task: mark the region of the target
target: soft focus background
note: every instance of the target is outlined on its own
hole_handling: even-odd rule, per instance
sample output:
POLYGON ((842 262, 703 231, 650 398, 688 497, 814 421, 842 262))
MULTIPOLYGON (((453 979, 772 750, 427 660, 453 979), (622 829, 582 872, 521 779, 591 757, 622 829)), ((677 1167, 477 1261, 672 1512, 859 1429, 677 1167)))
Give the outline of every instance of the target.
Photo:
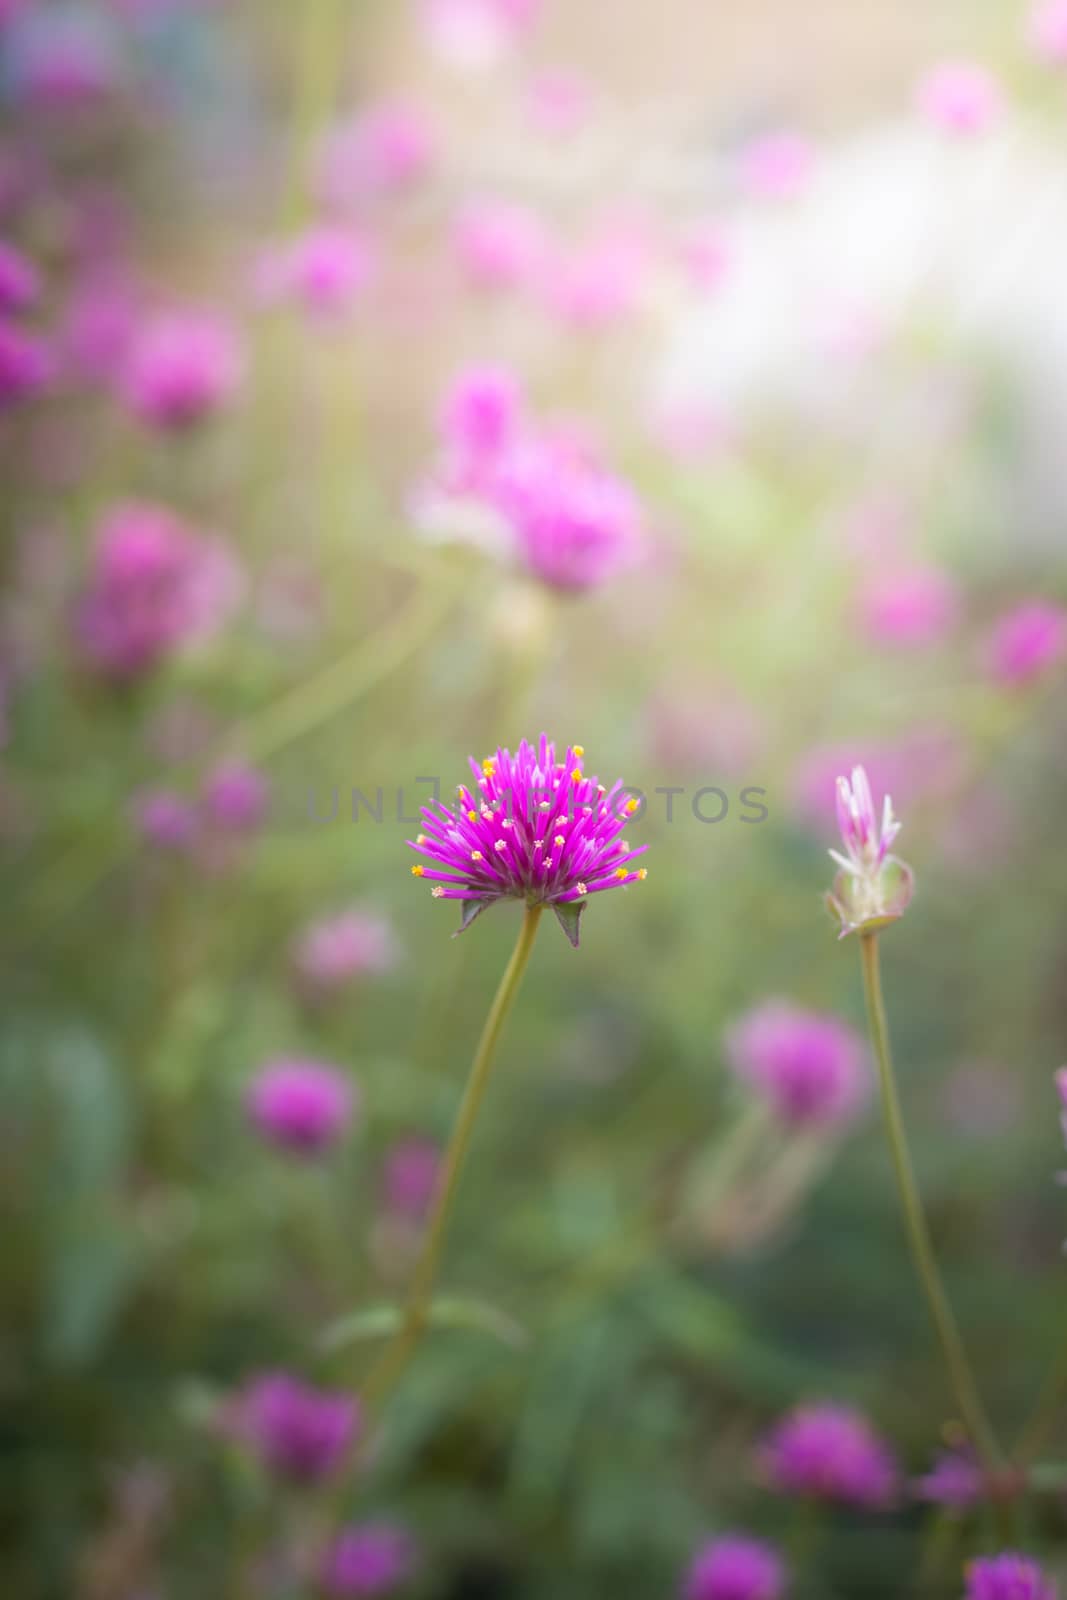
MULTIPOLYGON (((680 1596, 694 1551, 727 1529, 773 1541, 800 1597, 959 1596, 965 1557, 995 1547, 988 1510, 931 1511, 913 1486, 952 1437, 953 1407, 906 1253, 863 1045, 858 955, 826 916, 835 775, 859 759, 893 796, 918 893, 884 941, 887 991, 905 1105, 939 1250, 989 1407, 1009 1441, 1021 1431, 1064 1336, 1062 1147, 1053 1074, 1067 1052, 1064 661, 1067 657, 1067 7, 1002 0, 509 0, 6 0, 0 7, 0 448, 3 472, 2 769, 0 1588, 6 1597, 105 1600, 404 1593, 447 1600, 680 1596), (648 881, 590 901, 577 953, 546 920, 504 1044, 454 1219, 440 1292, 451 1299, 372 1433, 294 1487, 243 1399, 270 1372, 340 1397, 357 1392, 409 1277, 440 1149, 519 916, 498 906, 454 942, 455 910, 410 876, 417 806, 467 778, 467 759, 545 732, 649 797, 631 840, 647 844, 648 881), (758 1442, 795 1405, 816 1400, 862 1410, 896 1458, 891 1505, 852 1509, 774 1492, 758 1442), (392 1531, 344 1564, 330 1543, 341 1525, 392 1531), (280 1104, 261 1074, 280 1062, 325 1064, 337 1076, 291 1075, 280 1104)), ((1015 1536, 1053 1572, 1065 1558, 1063 1493, 1027 1496, 1015 1536)), ((693 1600, 774 1600, 775 1590, 702 1588, 693 1600)), ((1053 1419, 1042 1457, 1051 1483, 1067 1434, 1053 1419)))

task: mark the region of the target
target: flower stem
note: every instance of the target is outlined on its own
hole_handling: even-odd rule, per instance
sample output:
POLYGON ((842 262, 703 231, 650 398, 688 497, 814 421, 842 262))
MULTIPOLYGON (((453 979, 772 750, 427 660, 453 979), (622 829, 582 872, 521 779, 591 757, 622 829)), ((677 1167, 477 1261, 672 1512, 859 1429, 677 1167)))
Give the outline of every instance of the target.
POLYGON ((1013 1458, 1020 1467, 1028 1466, 1043 1449, 1060 1415, 1067 1393, 1067 1341, 1061 1347, 1051 1367, 1033 1412, 1012 1452, 1013 1458))
POLYGON ((887 1019, 882 991, 877 933, 867 933, 859 938, 870 1035, 877 1061, 886 1131, 912 1256, 942 1350, 961 1417, 988 1474, 996 1474, 1004 1466, 1001 1450, 978 1393, 963 1343, 939 1272, 909 1152, 890 1050, 887 1019))
POLYGON ((362 1387, 362 1396, 369 1406, 378 1406, 397 1380, 420 1341, 426 1324, 454 1201, 476 1119, 490 1076, 500 1035, 517 994, 532 951, 542 908, 541 904, 526 906, 519 936, 508 965, 502 977, 485 1022, 444 1159, 433 1208, 411 1283, 401 1325, 362 1387))

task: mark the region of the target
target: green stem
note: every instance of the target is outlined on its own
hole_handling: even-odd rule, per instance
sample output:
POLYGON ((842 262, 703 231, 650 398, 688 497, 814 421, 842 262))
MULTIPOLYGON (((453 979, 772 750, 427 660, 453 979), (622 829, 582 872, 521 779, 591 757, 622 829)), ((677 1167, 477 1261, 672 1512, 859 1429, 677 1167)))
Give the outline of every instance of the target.
POLYGON ((869 1027, 877 1062, 886 1131, 913 1259, 942 1349, 959 1412, 988 1473, 995 1474, 1004 1465, 1001 1451, 979 1396, 964 1346, 939 1272, 909 1152, 890 1050, 887 1019, 882 991, 877 934, 861 934, 860 945, 869 1027))
POLYGON ((543 906, 527 905, 516 945, 499 985, 484 1026, 446 1152, 432 1212, 410 1286, 402 1323, 361 1389, 368 1405, 380 1405, 399 1377, 422 1337, 442 1256, 447 1230, 471 1136, 491 1073, 500 1034, 518 992, 533 946, 543 906))

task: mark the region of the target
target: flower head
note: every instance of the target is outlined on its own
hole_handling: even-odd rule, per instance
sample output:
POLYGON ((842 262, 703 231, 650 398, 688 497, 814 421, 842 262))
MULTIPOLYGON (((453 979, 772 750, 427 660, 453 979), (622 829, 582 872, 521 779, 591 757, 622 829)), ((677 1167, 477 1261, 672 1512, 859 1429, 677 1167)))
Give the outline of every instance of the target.
POLYGON ((1003 94, 999 83, 992 73, 978 63, 967 61, 949 61, 940 64, 930 71, 920 85, 918 94, 920 110, 930 122, 952 134, 967 135, 983 132, 997 117, 1003 108, 1003 94))
POLYGON ((1067 0, 1039 0, 1030 17, 1030 37, 1034 52, 1051 65, 1067 65, 1067 0))
POLYGON ((767 1543, 743 1536, 729 1535, 714 1540, 698 1552, 690 1567, 682 1590, 683 1600, 779 1600, 785 1591, 785 1572, 783 1564, 775 1549, 767 1543))
POLYGON ((806 136, 794 130, 782 129, 762 134, 747 145, 743 153, 742 174, 747 188, 756 196, 767 199, 794 199, 802 193, 810 181, 815 163, 814 147, 806 136))
POLYGON ((321 995, 336 991, 360 976, 384 974, 396 963, 397 955, 393 932, 387 921, 378 914, 357 907, 312 923, 298 938, 293 953, 293 963, 299 984, 311 994, 321 995))
POLYGON ((386 1153, 382 1177, 382 1208, 388 1213, 420 1222, 427 1213, 437 1187, 441 1166, 441 1149, 433 1139, 412 1135, 395 1142, 386 1153))
POLYGON ((761 1466, 771 1486, 784 1493, 836 1501, 868 1508, 883 1508, 892 1501, 898 1476, 891 1452, 860 1413, 832 1403, 800 1406, 783 1419, 764 1442, 760 1455, 761 1466))
POLYGON ((230 1430, 254 1449, 266 1467, 284 1479, 304 1483, 319 1481, 334 1472, 358 1435, 360 1420, 359 1403, 348 1394, 321 1391, 284 1372, 262 1374, 249 1382, 230 1411, 230 1430))
POLYGON ((372 249, 361 236, 349 230, 319 225, 269 253, 260 264, 258 284, 265 302, 288 299, 299 302, 311 316, 331 320, 345 314, 373 273, 372 249))
POLYGON ((415 186, 429 171, 435 159, 435 135, 420 106, 394 99, 373 104, 330 135, 326 145, 322 167, 322 187, 326 201, 341 209, 358 208, 415 186))
POLYGON ((909 867, 888 852, 900 829, 887 794, 884 799, 880 826, 875 811, 869 783, 864 767, 855 766, 850 780, 840 776, 837 780, 837 817, 846 854, 831 849, 830 855, 840 868, 826 902, 841 924, 840 938, 854 932, 870 932, 898 919, 908 907, 913 893, 913 876, 909 867))
POLYGON ((170 509, 147 503, 129 503, 115 507, 105 517, 99 532, 92 571, 77 611, 77 625, 84 654, 102 671, 115 678, 127 678, 149 670, 188 641, 210 632, 233 603, 239 578, 233 560, 219 543, 191 531, 170 509))
POLYGON ((0 239, 0 312, 17 312, 25 309, 40 297, 41 287, 40 275, 34 263, 13 246, 0 239))
POLYGON ((414 1542, 407 1530, 390 1523, 368 1523, 348 1527, 341 1532, 328 1551, 324 1563, 322 1581, 326 1594, 339 1600, 357 1597, 375 1597, 390 1594, 410 1577, 416 1565, 416 1552, 414 1542))
POLYGON ((175 312, 150 320, 135 339, 124 377, 124 394, 131 411, 144 422, 163 429, 179 430, 192 426, 220 408, 231 398, 242 377, 242 361, 235 333, 227 323, 212 315, 190 311, 175 312))
POLYGON ((267 1065, 252 1080, 247 1093, 247 1109, 252 1123, 265 1139, 276 1146, 301 1155, 318 1154, 338 1141, 350 1121, 356 1101, 353 1085, 338 1069, 318 1062, 305 1060, 280 1060, 267 1065))
POLYGON ((855 1032, 836 1017, 808 1012, 783 1001, 771 1000, 740 1018, 727 1035, 727 1051, 735 1071, 765 1097, 781 1120, 791 1127, 832 1127, 849 1123, 865 1103, 868 1085, 863 1044, 855 1032))
POLYGON ((543 227, 536 213, 520 205, 501 201, 481 202, 465 211, 459 218, 456 229, 455 244, 460 264, 470 284, 480 290, 511 290, 528 281, 541 264, 545 246, 543 227))
POLYGON ((475 783, 458 787, 455 809, 422 807, 425 831, 408 845, 433 861, 432 869, 419 864, 411 869, 415 876, 432 880, 434 896, 462 901, 461 932, 482 910, 500 899, 520 899, 528 905, 551 905, 573 945, 578 946, 580 916, 590 895, 643 879, 647 873, 630 865, 647 847, 631 848, 622 835, 638 804, 618 783, 609 790, 583 774, 581 746, 569 747, 560 761, 554 745, 543 734, 536 748, 524 740, 514 755, 504 747, 480 764, 470 761, 475 783))
POLYGON ((255 832, 265 820, 269 802, 269 787, 266 779, 260 771, 242 763, 228 761, 211 773, 205 784, 203 799, 204 810, 211 825, 224 833, 245 834, 255 832))
POLYGON ((39 335, 25 330, 12 322, 0 318, 0 412, 35 395, 53 379, 55 368, 54 353, 50 345, 39 335))
POLYGON ((136 827, 147 843, 160 850, 179 853, 187 851, 195 841, 199 822, 195 804, 176 792, 164 789, 152 789, 136 796, 133 805, 133 816, 136 827))
POLYGON ((966 1588, 964 1600, 1057 1600, 1058 1589, 1055 1583, 1046 1577, 1036 1562, 1025 1556, 1014 1552, 1004 1552, 995 1556, 976 1560, 969 1564, 966 1573, 966 1588))
POLYGON ((1001 617, 995 625, 988 646, 988 662, 991 673, 1000 683, 1010 686, 1027 684, 1037 679, 1067 654, 1067 611, 1058 605, 1040 599, 1023 603, 1001 617))
POLYGON ((973 1454, 966 1449, 953 1449, 941 1453, 929 1473, 914 1482, 914 1492, 919 1499, 940 1505, 951 1511, 962 1513, 969 1509, 981 1499, 984 1491, 984 1476, 973 1454))

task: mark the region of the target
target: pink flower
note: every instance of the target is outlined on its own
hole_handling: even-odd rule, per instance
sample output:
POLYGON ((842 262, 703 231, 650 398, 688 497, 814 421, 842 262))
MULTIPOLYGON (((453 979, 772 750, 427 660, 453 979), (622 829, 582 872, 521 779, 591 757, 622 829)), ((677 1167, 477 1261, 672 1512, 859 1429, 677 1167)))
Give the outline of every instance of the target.
POLYGON ((125 366, 137 326, 137 297, 134 288, 121 273, 107 269, 82 275, 72 286, 62 319, 61 344, 67 366, 76 378, 91 383, 110 383, 115 372, 125 366))
POLYGON ((780 1600, 786 1589, 786 1575, 783 1562, 774 1547, 762 1541, 738 1535, 725 1535, 712 1541, 698 1552, 686 1576, 682 1591, 683 1600, 780 1600))
POLYGON ((1050 64, 1059 66, 1067 65, 1067 0, 1040 0, 1031 13, 1029 28, 1030 39, 1034 52, 1050 64))
POLYGON ((77 610, 77 628, 82 648, 92 663, 114 678, 130 677, 151 669, 183 645, 214 630, 236 599, 237 575, 233 561, 221 545, 194 532, 167 508, 141 502, 115 506, 105 517, 98 533, 93 569, 77 610))
POLYGON ((337 1142, 345 1131, 358 1104, 354 1086, 339 1069, 315 1061, 286 1059, 273 1062, 261 1069, 249 1085, 246 1104, 250 1120, 264 1139, 280 1148, 299 1155, 319 1154, 337 1142))
POLYGON ((844 1406, 820 1403, 800 1406, 788 1414, 767 1437, 759 1453, 760 1465, 770 1485, 780 1492, 875 1509, 885 1509, 893 1500, 897 1485, 897 1470, 890 1451, 862 1414, 844 1406))
POLYGON ((565 323, 590 331, 601 331, 629 316, 636 307, 645 283, 647 258, 643 243, 636 235, 626 232, 610 232, 591 239, 571 250, 561 250, 546 267, 545 286, 550 306, 565 323))
POLYGON ((794 130, 784 129, 766 133, 752 140, 741 154, 741 175, 746 188, 759 199, 786 200, 797 198, 809 184, 815 163, 815 148, 806 136, 794 130))
POLYGON ((218 767, 207 779, 203 795, 203 808, 209 824, 219 831, 232 834, 248 834, 258 830, 266 818, 269 802, 269 784, 261 772, 242 763, 228 762, 218 767))
POLYGON ((394 936, 390 925, 382 916, 370 911, 353 908, 335 916, 324 918, 310 925, 298 938, 293 952, 293 964, 300 985, 311 994, 318 996, 338 991, 360 977, 382 975, 396 964, 397 954, 394 936))
POLYGON ((484 202, 470 208, 460 216, 456 231, 456 246, 460 264, 470 283, 479 290, 510 290, 530 281, 539 268, 545 248, 544 232, 539 217, 526 207, 505 202, 484 202))
POLYGON ((0 240, 0 313, 23 311, 39 298, 41 290, 40 274, 34 263, 20 251, 5 241, 0 240))
POLYGON ((55 372, 55 362, 52 348, 40 335, 26 331, 14 323, 0 319, 0 413, 37 395, 51 382, 55 372))
POLYGON ((913 1488, 918 1499, 943 1506, 956 1513, 966 1512, 982 1498, 985 1490, 984 1476, 974 1456, 967 1450, 951 1450, 940 1453, 930 1473, 915 1481, 913 1488))
POLYGON ((322 163, 322 191, 329 204, 344 209, 359 208, 409 189, 423 180, 432 168, 436 153, 436 139, 426 116, 418 106, 401 100, 386 100, 371 106, 334 132, 327 140, 322 163))
POLYGON ((133 809, 134 820, 139 831, 147 843, 162 851, 185 853, 195 841, 199 821, 195 804, 174 791, 158 789, 145 792, 136 797, 133 809))
POLYGON ((318 1482, 334 1474, 358 1436, 362 1422, 359 1403, 348 1394, 319 1390, 284 1372, 270 1372, 250 1380, 233 1403, 225 1420, 231 1433, 252 1447, 266 1467, 283 1479, 302 1484, 318 1482))
POLYGON ((396 1141, 387 1151, 383 1170, 382 1193, 383 1209, 390 1214, 421 1222, 428 1212, 436 1190, 441 1167, 441 1150, 436 1142, 425 1137, 414 1135, 396 1141))
POLYGON ((531 83, 528 93, 528 105, 530 118, 535 127, 545 133, 562 136, 575 134, 588 121, 592 104, 592 91, 587 81, 578 72, 560 68, 539 73, 531 83))
POLYGON ((333 1542, 326 1555, 322 1581, 325 1592, 333 1600, 366 1600, 392 1594, 411 1578, 416 1564, 416 1546, 406 1529, 387 1523, 364 1523, 346 1527, 333 1542))
POLYGON ((1055 604, 1040 599, 1024 603, 1000 618, 994 627, 987 648, 988 668, 995 679, 1008 686, 1025 685, 1035 680, 1061 661, 1067 649, 1067 611, 1055 604))
POLYGON ((869 1087, 865 1050, 857 1033, 834 1016, 807 1012, 784 1001, 770 1000, 744 1016, 726 1034, 727 1055, 734 1070, 767 1100, 779 1118, 790 1127, 836 1128, 853 1121, 866 1103, 869 1087))
POLYGON ((508 369, 488 367, 468 367, 456 377, 445 399, 441 426, 446 445, 449 468, 447 478, 450 485, 463 491, 484 487, 508 450, 517 445, 523 423, 523 399, 519 381, 508 369))
POLYGON ((921 112, 931 123, 949 133, 967 135, 980 133, 989 127, 1002 113, 1004 106, 1003 92, 998 81, 990 71, 978 63, 967 61, 947 61, 932 69, 921 82, 918 91, 918 101, 921 112))
POLYGON ((200 422, 231 400, 243 376, 243 359, 232 327, 217 316, 191 311, 169 313, 152 319, 135 335, 123 379, 123 394, 132 412, 144 422, 163 429, 181 430, 200 422))
POLYGON ((532 24, 540 8, 541 0, 422 0, 421 13, 427 37, 432 47, 451 64, 466 69, 484 69, 495 65, 522 37, 532 24))
POLYGON ((373 257, 370 245, 359 235, 335 227, 319 226, 288 242, 266 256, 260 266, 257 276, 261 296, 268 304, 285 298, 299 301, 309 314, 326 319, 344 315, 372 275, 373 257))
POLYGON ((870 932, 900 918, 906 910, 913 895, 913 876, 909 867, 889 852, 901 828, 894 815, 890 796, 885 794, 880 819, 876 813, 867 774, 862 766, 854 767, 850 780, 840 776, 837 781, 837 817, 845 853, 832 849, 828 852, 838 867, 831 892, 827 897, 828 907, 839 922, 841 939, 854 932, 870 932))
POLYGON ((945 635, 957 620, 959 608, 956 587, 944 572, 932 567, 918 567, 896 572, 877 572, 866 580, 858 596, 859 618, 864 631, 877 642, 903 647, 916 647, 932 644, 945 635))
POLYGON ((680 249, 681 262, 690 282, 695 289, 705 293, 713 291, 721 285, 729 271, 732 259, 730 244, 721 226, 713 223, 705 223, 691 229, 683 238, 680 249))
POLYGON ((1036 1561, 1017 1552, 1005 1552, 971 1561, 966 1568, 966 1590, 963 1600, 1058 1600, 1059 1591, 1055 1582, 1045 1574, 1036 1561))

